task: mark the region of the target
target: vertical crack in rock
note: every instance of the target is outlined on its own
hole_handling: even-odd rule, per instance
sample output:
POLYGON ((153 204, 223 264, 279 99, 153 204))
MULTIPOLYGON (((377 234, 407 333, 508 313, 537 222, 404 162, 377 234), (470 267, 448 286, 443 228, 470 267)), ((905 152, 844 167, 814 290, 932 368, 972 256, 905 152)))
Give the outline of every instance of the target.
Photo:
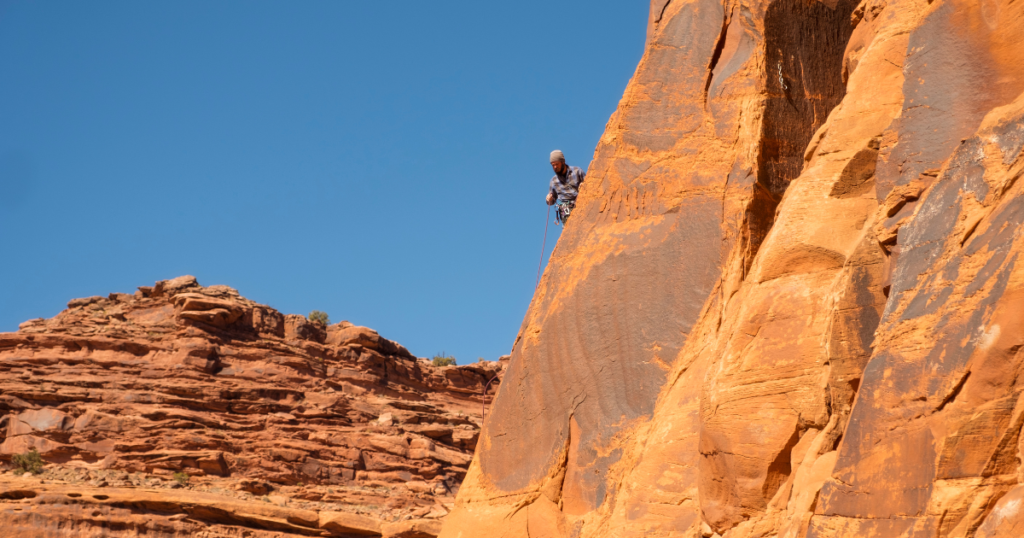
POLYGON ((668 7, 672 0, 664 0, 664 4, 661 7, 654 21, 656 23, 660 23, 668 7))
POLYGON ((818 2, 804 2, 800 0, 782 0, 771 4, 765 15, 765 58, 768 98, 766 104, 760 158, 759 178, 773 195, 780 198, 789 181, 800 175, 803 164, 803 154, 811 137, 846 94, 846 86, 843 81, 843 55, 853 30, 849 22, 854 2, 842 2, 834 9, 818 2))
POLYGON ((775 220, 775 212, 781 197, 774 196, 763 181, 757 180, 753 186, 753 191, 744 216, 743 240, 744 246, 744 255, 742 271, 742 279, 746 279, 750 271, 751 266, 761 244, 767 236, 775 220))
POLYGON ((648 16, 647 35, 645 47, 650 45, 652 37, 658 30, 668 7, 671 3, 671 0, 651 0, 650 8, 648 16))
POLYGON ((940 412, 948 405, 954 401, 960 393, 970 377, 971 372, 967 371, 956 385, 952 389, 949 394, 945 397, 935 409, 935 412, 940 412))
POLYGON ((770 501, 779 489, 786 481, 792 473, 792 466, 791 457, 793 449, 800 439, 800 431, 798 427, 794 432, 783 448, 769 466, 767 472, 766 478, 762 488, 762 495, 766 502, 770 501))
POLYGON ((845 95, 846 87, 842 77, 843 55, 853 29, 849 21, 856 3, 851 1, 839 2, 834 9, 818 2, 806 2, 799 0, 780 0, 769 5, 765 17, 765 89, 767 93, 757 163, 757 181, 763 192, 756 196, 750 211, 757 216, 750 221, 750 252, 756 252, 773 221, 775 209, 790 182, 802 173, 804 152, 814 134, 845 95))
POLYGON ((707 69, 707 76, 704 87, 703 94, 703 100, 705 111, 707 108, 708 96, 714 75, 714 71, 717 66, 725 47, 730 21, 729 12, 726 12, 723 19, 722 29, 707 69))
MULTIPOLYGON (((772 240, 772 251, 758 258, 762 246, 777 223, 777 210, 792 181, 804 173, 806 147, 847 92, 842 76, 843 55, 852 30, 849 20, 856 2, 848 0, 830 6, 799 0, 780 0, 767 6, 764 22, 763 110, 756 150, 756 170, 751 194, 745 209, 741 239, 743 292, 728 316, 734 318, 720 338, 715 380, 708 383, 700 405, 725 411, 717 415, 702 410, 700 489, 702 518, 714 531, 724 535, 746 521, 763 517, 774 497, 794 474, 793 454, 802 431, 820 429, 847 416, 853 397, 846 392, 864 356, 857 345, 873 327, 870 317, 861 325, 855 315, 834 327, 833 343, 842 364, 822 366, 814 343, 833 331, 825 326, 807 326, 787 321, 791 307, 795 313, 835 304, 819 293, 795 295, 787 286, 831 286, 824 278, 810 277, 828 269, 863 284, 863 266, 874 263, 866 251, 852 257, 863 223, 839 232, 848 245, 819 244, 807 237, 772 240), (821 392, 801 388, 824 367, 829 384, 821 392), (833 394, 832 370, 841 375, 841 394, 833 394), (764 414, 744 419, 744 410, 754 405, 764 414), (800 277, 787 284, 764 284, 777 278, 800 277), (763 326, 766 337, 752 336, 751 325, 763 326), (778 307, 790 297, 789 307, 778 307)), ((878 144, 873 142, 840 174, 842 181, 831 198, 857 199, 873 187, 873 166, 878 144)), ((807 438, 816 440, 815 454, 830 450, 841 431, 807 438)), ((868 311, 875 297, 863 300, 845 289, 845 307, 868 311)), ((808 177, 809 184, 826 179, 812 173, 808 177)), ((802 185, 798 197, 807 198, 807 188, 802 185)), ((800 459, 809 448, 803 445, 800 459)))

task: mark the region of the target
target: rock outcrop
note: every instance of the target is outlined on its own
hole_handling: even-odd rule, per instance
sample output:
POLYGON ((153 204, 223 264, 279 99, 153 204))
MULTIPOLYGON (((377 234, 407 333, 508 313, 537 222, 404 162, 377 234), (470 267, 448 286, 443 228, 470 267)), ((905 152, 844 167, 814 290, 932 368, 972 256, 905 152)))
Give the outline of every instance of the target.
POLYGON ((207 536, 212 537, 349 536, 435 537, 465 475, 478 437, 487 383, 492 395, 505 363, 485 362, 464 366, 436 367, 372 330, 345 322, 326 327, 248 300, 227 286, 201 287, 193 277, 181 277, 128 293, 72 300, 57 317, 24 322, 16 333, 0 333, 0 427, 5 433, 0 453, 10 469, 13 456, 37 451, 47 465, 42 476, 0 474, 0 525, 4 536, 61 537, 207 536))
POLYGON ((889 537, 1018 536, 1024 527, 1022 455, 1024 332, 1017 317, 1024 311, 1024 266, 1016 266, 1024 217, 1024 95, 1024 4, 1011 0, 715 1, 652 0, 647 50, 595 153, 575 214, 559 242, 516 341, 509 369, 442 537, 889 537))

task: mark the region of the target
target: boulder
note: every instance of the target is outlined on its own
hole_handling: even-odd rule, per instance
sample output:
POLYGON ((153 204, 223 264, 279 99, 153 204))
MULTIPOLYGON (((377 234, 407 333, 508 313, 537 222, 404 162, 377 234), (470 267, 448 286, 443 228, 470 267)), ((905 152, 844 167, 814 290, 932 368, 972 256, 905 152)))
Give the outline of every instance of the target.
POLYGON ((381 526, 383 538, 435 538, 440 534, 441 528, 441 521, 432 519, 417 519, 393 523, 387 523, 381 526))
POLYGON ((375 331, 366 327, 356 326, 346 322, 328 326, 326 344, 338 346, 357 345, 383 353, 409 358, 414 358, 406 348, 392 341, 382 337, 375 331))
POLYGON ((292 314, 284 316, 284 331, 286 339, 301 340, 305 340, 323 343, 326 338, 326 332, 324 328, 321 324, 310 321, 303 316, 292 314))
POLYGON ((319 514, 319 528, 338 534, 362 536, 380 536, 382 533, 380 521, 376 519, 357 514, 342 512, 328 512, 326 511, 319 514))

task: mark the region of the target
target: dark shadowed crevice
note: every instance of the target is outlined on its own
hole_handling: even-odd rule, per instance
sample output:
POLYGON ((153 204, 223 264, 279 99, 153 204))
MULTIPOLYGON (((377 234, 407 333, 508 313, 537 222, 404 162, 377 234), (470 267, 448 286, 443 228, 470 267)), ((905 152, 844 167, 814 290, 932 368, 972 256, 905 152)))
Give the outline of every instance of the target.
POLYGON ((792 465, 791 458, 792 450, 800 439, 799 428, 793 434, 768 468, 766 478, 762 488, 762 495, 766 502, 770 501, 792 473, 792 465))
POLYGON ((705 109, 707 108, 708 95, 713 79, 715 69, 720 59, 726 43, 727 34, 729 26, 729 15, 727 12, 724 16, 722 28, 708 67, 708 71, 703 93, 703 101, 705 109))
POLYGON ((945 398, 940 403, 935 409, 935 413, 941 411, 949 404, 954 401, 961 391, 969 378, 971 372, 967 371, 964 375, 945 398))
POLYGON ((660 23, 663 17, 666 10, 671 2, 671 0, 664 0, 664 3, 658 11, 658 13, 654 21, 656 23, 660 23))
POLYGON ((35 491, 26 489, 27 490, 13 490, 0 493, 0 500, 18 500, 25 499, 34 498, 39 494, 35 491))
POLYGON ((852 33, 851 15, 857 0, 840 0, 834 9, 816 1, 796 0, 777 0, 768 7, 765 17, 766 98, 757 158, 757 186, 746 217, 747 268, 774 221, 775 210, 790 182, 800 174, 804 163, 803 154, 816 130, 823 124, 832 110, 844 98, 846 89, 842 76, 844 50, 852 33))
POLYGON ((774 196, 763 183, 757 180, 754 184, 750 202, 744 216, 744 235, 742 239, 744 246, 744 255, 743 278, 746 278, 758 249, 770 230, 774 222, 776 209, 781 197, 774 196))
POLYGON ((790 181, 800 174, 803 164, 803 154, 813 134, 824 122, 831 111, 845 96, 845 85, 842 80, 842 62, 845 49, 853 29, 849 19, 857 1, 851 0, 840 1, 833 9, 821 3, 802 0, 779 0, 770 5, 765 16, 765 48, 767 98, 760 145, 758 178, 776 197, 781 197, 790 181))

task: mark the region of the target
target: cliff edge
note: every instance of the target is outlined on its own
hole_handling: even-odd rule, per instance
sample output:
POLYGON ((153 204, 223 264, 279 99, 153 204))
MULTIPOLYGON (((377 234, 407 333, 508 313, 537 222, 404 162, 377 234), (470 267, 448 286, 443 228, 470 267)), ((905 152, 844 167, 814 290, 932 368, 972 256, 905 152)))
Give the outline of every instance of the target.
POLYGON ((566 227, 518 335, 509 369, 442 537, 886 537, 1019 536, 1024 525, 1020 432, 1024 414, 1021 379, 1024 266, 1017 266, 1024 209, 1022 146, 1024 142, 1024 4, 1010 0, 719 1, 652 0, 646 51, 599 144, 571 223, 566 227))

